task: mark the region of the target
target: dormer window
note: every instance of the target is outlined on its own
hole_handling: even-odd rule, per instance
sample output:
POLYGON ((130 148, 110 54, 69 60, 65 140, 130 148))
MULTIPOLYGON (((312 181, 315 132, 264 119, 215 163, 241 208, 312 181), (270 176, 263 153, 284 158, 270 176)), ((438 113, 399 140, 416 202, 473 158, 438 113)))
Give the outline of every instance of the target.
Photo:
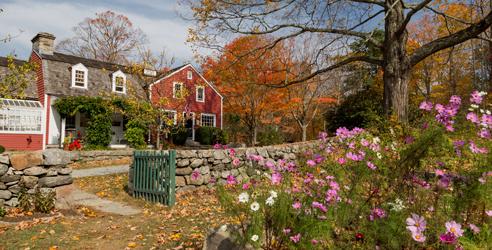
POLYGON ((72 67, 71 87, 82 88, 83 88, 87 89, 88 81, 88 69, 82 64, 80 63, 73 66, 72 67))
POLYGON ((182 98, 183 96, 183 84, 178 82, 174 82, 176 83, 173 83, 173 98, 182 98))
POLYGON ((187 79, 191 80, 192 78, 192 71, 187 71, 187 79))
POLYGON ((118 93, 126 93, 126 76, 122 71, 118 70, 112 74, 112 91, 118 93))
POLYGON ((197 86, 196 89, 196 101, 199 102, 204 102, 205 100, 205 87, 203 86, 197 86))

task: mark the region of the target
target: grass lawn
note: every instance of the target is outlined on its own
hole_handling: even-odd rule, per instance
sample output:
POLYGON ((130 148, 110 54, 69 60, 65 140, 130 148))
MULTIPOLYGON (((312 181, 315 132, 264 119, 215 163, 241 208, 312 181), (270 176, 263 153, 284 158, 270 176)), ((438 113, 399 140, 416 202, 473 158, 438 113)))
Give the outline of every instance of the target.
POLYGON ((123 202, 142 209, 142 213, 135 216, 120 216, 100 213, 85 207, 77 208, 77 215, 65 216, 43 223, 31 220, 20 225, 0 226, 0 249, 123 249, 127 248, 138 249, 200 249, 204 238, 210 228, 219 226, 231 221, 224 216, 212 191, 199 191, 178 195, 176 205, 170 208, 157 204, 153 204, 130 197, 124 190, 127 182, 127 175, 114 175, 79 179, 74 182, 82 189, 95 194, 106 199, 123 202))

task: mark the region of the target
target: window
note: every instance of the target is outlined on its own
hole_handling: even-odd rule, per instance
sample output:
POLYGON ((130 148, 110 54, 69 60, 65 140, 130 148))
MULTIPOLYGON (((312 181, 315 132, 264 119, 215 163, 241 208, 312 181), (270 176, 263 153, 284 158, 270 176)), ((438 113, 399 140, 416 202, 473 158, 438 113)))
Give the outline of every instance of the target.
POLYGON ((187 71, 187 79, 191 80, 193 75, 192 76, 192 71, 187 71))
POLYGON ((88 80, 88 71, 86 67, 82 64, 80 63, 73 66, 72 67, 72 81, 71 85, 72 87, 81 88, 87 88, 88 80))
POLYGON ((201 117, 201 126, 211 127, 215 127, 216 125, 215 114, 203 114, 202 112, 201 117))
POLYGON ((126 76, 122 71, 118 70, 112 74, 112 90, 113 92, 122 93, 126 93, 126 76))
POLYGON ((167 119, 165 122, 168 124, 166 125, 176 125, 177 123, 177 112, 173 110, 167 110, 163 112, 165 112, 165 115, 167 119), (170 123, 172 124, 169 124, 170 123))
POLYGON ((181 83, 174 83, 173 86, 173 97, 176 98, 182 98, 183 96, 183 84, 181 83))
POLYGON ((197 86, 196 89, 196 101, 199 102, 204 102, 205 100, 205 87, 203 86, 197 86))
POLYGON ((38 134, 42 134, 42 123, 43 109, 40 103, 36 101, 19 100, 5 99, 0 99, 0 132, 3 133, 38 134))

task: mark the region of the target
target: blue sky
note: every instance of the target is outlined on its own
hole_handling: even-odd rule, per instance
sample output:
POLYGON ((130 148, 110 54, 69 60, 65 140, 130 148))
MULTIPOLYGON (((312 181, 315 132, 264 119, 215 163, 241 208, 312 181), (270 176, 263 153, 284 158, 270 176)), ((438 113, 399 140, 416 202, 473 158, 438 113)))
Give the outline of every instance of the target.
POLYGON ((187 31, 191 24, 179 16, 187 11, 174 0, 88 0, 71 1, 51 0, 0 0, 0 8, 4 10, 0 15, 0 38, 8 34, 16 36, 12 41, 0 44, 0 57, 9 54, 13 54, 22 59, 27 59, 32 46, 30 41, 35 34, 41 31, 52 33, 56 36, 56 41, 60 41, 73 35, 71 28, 87 17, 92 16, 98 12, 109 10, 126 15, 136 26, 141 28, 148 37, 150 48, 155 51, 165 48, 168 54, 175 56, 178 64, 187 61, 192 61, 193 55, 190 46, 186 43, 187 31))

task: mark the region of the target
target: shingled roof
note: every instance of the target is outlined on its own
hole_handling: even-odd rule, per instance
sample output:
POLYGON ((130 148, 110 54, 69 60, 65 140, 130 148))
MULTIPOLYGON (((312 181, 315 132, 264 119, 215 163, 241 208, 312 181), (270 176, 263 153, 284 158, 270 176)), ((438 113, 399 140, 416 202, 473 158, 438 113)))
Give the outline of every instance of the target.
POLYGON ((85 58, 72 55, 65 54, 57 52, 53 52, 53 55, 41 54, 41 58, 48 60, 68 63, 74 65, 80 63, 87 67, 102 69, 110 70, 111 71, 115 71, 120 70, 126 73, 130 73, 128 67, 123 65, 106 62, 99 60, 85 58))
MULTIPOLYGON (((8 57, 1 57, 0 55, 0 66, 7 67, 8 67, 8 57)), ((14 58, 13 60, 14 64, 19 65, 21 65, 27 62, 28 61, 20 60, 14 58)))

